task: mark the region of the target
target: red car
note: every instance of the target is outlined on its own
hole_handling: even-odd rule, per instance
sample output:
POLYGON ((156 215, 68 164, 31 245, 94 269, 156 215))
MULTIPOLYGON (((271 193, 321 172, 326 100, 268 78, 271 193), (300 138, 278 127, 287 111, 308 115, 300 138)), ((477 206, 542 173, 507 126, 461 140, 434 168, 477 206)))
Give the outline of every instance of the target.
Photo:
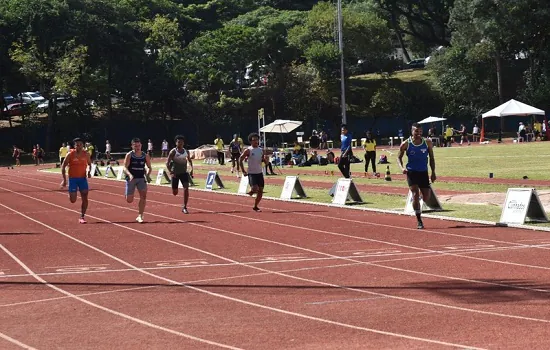
POLYGON ((28 112, 28 105, 23 103, 12 103, 7 106, 3 111, 4 111, 4 115, 15 116, 20 116, 28 112))

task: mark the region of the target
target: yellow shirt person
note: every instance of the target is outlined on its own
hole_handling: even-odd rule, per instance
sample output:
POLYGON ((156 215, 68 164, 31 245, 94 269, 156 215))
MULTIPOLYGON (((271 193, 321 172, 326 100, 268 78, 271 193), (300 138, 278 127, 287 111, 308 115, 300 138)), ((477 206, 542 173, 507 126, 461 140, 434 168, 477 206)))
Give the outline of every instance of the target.
POLYGON ((59 158, 61 162, 67 155, 69 151, 68 150, 66 145, 64 143, 59 150, 59 158))
POLYGON ((368 143, 367 140, 363 141, 362 145, 366 152, 371 152, 376 150, 376 140, 372 139, 368 143))
POLYGON ((222 138, 218 136, 214 141, 214 145, 215 145, 217 150, 219 151, 223 151, 224 147, 224 143, 222 138))

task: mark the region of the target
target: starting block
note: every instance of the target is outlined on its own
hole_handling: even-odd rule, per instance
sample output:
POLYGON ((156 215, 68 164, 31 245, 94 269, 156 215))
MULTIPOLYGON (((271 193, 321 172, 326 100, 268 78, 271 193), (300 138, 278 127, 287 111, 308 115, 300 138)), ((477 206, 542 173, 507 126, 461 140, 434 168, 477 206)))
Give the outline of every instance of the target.
POLYGON ((292 199, 292 195, 295 193, 298 197, 303 198, 308 198, 298 177, 299 176, 287 176, 285 180, 281 194, 280 199, 285 199, 289 200, 292 199))
MULTIPOLYGON (((430 186, 431 195, 428 201, 424 201, 421 194, 420 203, 420 207, 422 212, 435 211, 442 211, 443 209, 440 203, 434 190, 430 186)), ((404 211, 405 214, 411 214, 411 215, 415 214, 413 206, 413 193, 409 190, 404 211)))
POLYGON ((348 201, 356 203, 364 203, 355 185, 352 180, 353 179, 347 178, 340 178, 335 185, 333 200, 332 202, 333 204, 346 205, 348 201))
POLYGON ((499 224, 524 224, 527 218, 532 222, 548 222, 549 220, 535 188, 509 188, 507 193, 499 224))
POLYGON ((213 190, 213 186, 214 182, 216 183, 219 189, 221 189, 225 188, 223 183, 220 177, 217 172, 218 171, 209 171, 207 175, 206 183, 205 188, 209 190, 213 190))

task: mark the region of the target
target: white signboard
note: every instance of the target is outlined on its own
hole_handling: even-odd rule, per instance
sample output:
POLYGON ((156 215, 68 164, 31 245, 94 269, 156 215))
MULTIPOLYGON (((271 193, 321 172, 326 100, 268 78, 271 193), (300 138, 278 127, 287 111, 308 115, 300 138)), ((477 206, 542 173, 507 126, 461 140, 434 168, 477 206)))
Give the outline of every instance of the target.
POLYGON ((162 184, 162 180, 164 177, 164 170, 162 167, 160 170, 159 168, 157 175, 155 183, 156 185, 160 185, 162 184))
POLYGON ((355 202, 363 202, 352 180, 348 178, 340 178, 337 182, 333 199, 332 203, 334 204, 345 205, 348 200, 355 202))
POLYGON ((509 188, 507 192, 506 199, 501 214, 500 223, 507 224, 524 224, 527 217, 530 221, 543 222, 548 222, 547 216, 541 203, 536 189, 532 188, 509 188))
POLYGON ((247 194, 249 185, 248 176, 242 176, 241 179, 238 190, 238 194, 247 194))
POLYGON ((93 163, 95 164, 92 164, 90 169, 90 173, 92 177, 96 176, 97 172, 97 164, 93 163))
MULTIPOLYGON (((429 211, 439 211, 443 210, 441 205, 433 188, 430 188, 431 192, 430 198, 426 201, 424 201, 420 193, 420 207, 422 212, 429 211)), ((409 190, 406 204, 404 212, 407 214, 414 214, 413 201, 413 193, 409 190)))
POLYGON ((284 183, 282 192, 280 198, 289 200, 292 199, 292 196, 295 192, 298 197, 306 198, 307 196, 297 176, 287 176, 284 183))
POLYGON ((117 180, 122 180, 123 178, 124 173, 123 168, 122 166, 118 166, 116 172, 117 170, 117 180))

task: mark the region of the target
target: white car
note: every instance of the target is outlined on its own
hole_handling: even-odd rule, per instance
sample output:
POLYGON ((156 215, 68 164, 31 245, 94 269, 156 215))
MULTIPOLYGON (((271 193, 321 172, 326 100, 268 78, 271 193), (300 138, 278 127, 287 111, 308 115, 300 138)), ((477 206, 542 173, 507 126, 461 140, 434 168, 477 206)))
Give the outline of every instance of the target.
MULTIPOLYGON (((70 101, 68 97, 59 96, 61 97, 57 97, 57 110, 63 109, 64 108, 70 105, 70 101)), ((42 113, 47 111, 48 110, 49 102, 50 101, 46 100, 41 103, 37 105, 37 107, 38 111, 42 112, 42 113)))
POLYGON ((46 101, 46 99, 38 93, 36 92, 23 92, 19 94, 19 96, 22 102, 30 104, 39 104, 46 101))

